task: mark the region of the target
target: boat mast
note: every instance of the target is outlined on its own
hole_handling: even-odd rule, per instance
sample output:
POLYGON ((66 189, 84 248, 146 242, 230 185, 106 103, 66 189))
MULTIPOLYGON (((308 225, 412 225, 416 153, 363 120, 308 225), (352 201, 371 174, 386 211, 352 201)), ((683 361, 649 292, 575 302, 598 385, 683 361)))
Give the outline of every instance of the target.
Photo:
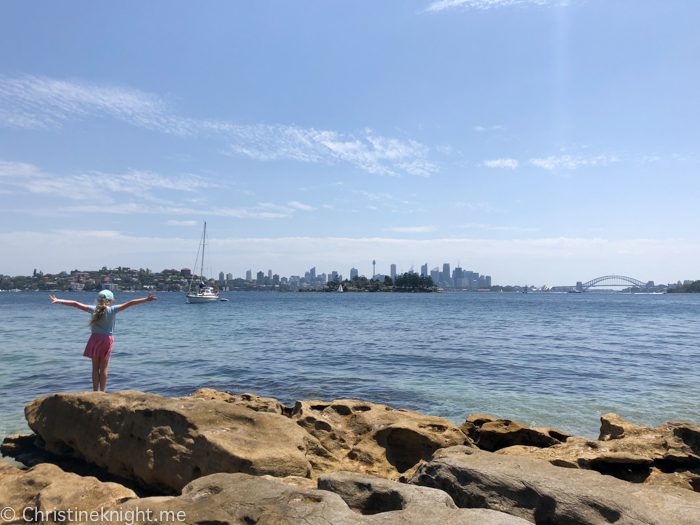
POLYGON ((204 283, 204 277, 203 273, 204 263, 204 258, 206 246, 206 221, 204 221, 204 228, 202 240, 202 254, 200 270, 200 279, 202 283, 203 285, 204 283))

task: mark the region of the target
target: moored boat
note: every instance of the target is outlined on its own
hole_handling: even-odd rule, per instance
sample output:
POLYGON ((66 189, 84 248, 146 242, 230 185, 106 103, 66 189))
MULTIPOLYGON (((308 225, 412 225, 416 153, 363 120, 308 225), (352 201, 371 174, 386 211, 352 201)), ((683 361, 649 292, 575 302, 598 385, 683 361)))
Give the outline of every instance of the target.
POLYGON ((200 263, 200 270, 198 287, 193 289, 194 282, 195 277, 194 272, 191 278, 186 301, 189 304, 213 303, 218 301, 219 297, 219 293, 214 291, 214 288, 205 282, 204 273, 204 261, 206 245, 206 222, 204 222, 204 228, 203 233, 194 267, 195 271, 197 267, 197 263, 200 263))

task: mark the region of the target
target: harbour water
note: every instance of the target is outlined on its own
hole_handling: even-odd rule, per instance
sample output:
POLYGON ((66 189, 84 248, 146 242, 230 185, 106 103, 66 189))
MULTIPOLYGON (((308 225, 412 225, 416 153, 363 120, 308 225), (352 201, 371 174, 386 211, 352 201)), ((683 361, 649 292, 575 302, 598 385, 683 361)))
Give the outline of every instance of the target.
MULTIPOLYGON (((700 424, 700 295, 546 294, 470 293, 421 294, 223 293, 231 301, 205 305, 186 305, 183 293, 162 293, 157 302, 134 307, 118 315, 107 391, 131 389, 171 396, 185 396, 204 386, 234 393, 249 392, 291 404, 298 399, 356 398, 441 416, 460 425, 468 415, 478 413, 514 419, 528 425, 554 427, 580 436, 597 437, 600 415, 613 411, 638 424, 655 426, 667 421, 684 420, 700 424)), ((0 293, 0 436, 28 431, 22 409, 32 399, 52 393, 91 390, 90 360, 81 356, 89 334, 87 313, 50 303, 47 293, 0 293)), ((67 293, 59 297, 91 304, 96 293, 67 293)), ((117 304, 143 295, 132 293, 116 293, 117 304)))

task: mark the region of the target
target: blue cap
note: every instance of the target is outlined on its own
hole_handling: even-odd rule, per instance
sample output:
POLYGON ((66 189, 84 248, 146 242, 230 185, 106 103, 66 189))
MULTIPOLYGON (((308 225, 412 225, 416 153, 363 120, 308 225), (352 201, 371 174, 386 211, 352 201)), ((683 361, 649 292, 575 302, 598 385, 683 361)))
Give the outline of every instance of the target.
POLYGON ((103 290, 99 292, 99 296, 100 298, 104 298, 110 301, 114 300, 114 298, 113 293, 109 290, 103 290))

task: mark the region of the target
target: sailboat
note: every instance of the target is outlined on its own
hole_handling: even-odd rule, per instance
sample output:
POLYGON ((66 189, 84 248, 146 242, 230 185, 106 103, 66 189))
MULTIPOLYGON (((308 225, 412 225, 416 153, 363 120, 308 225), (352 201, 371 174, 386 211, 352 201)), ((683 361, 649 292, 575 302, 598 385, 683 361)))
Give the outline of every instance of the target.
POLYGON ((195 262, 194 269, 196 272, 197 264, 200 263, 199 281, 198 286, 193 288, 195 275, 193 274, 191 278, 187 295, 187 304, 208 303, 217 302, 218 298, 218 292, 214 292, 213 287, 204 283, 204 258, 206 246, 206 222, 204 222, 204 228, 198 251, 197 258, 195 262))

